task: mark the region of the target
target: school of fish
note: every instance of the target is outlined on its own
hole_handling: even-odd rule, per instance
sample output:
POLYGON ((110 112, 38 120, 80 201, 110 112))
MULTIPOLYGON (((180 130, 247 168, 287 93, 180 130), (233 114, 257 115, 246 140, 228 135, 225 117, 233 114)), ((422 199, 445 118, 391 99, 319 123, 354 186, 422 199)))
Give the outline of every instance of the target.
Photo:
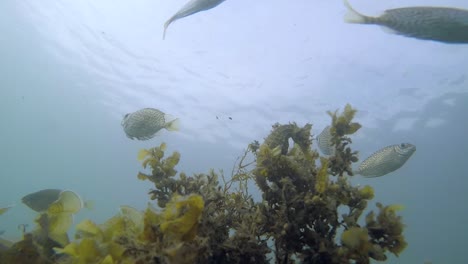
MULTIPOLYGON (((451 44, 468 44, 468 10, 448 7, 420 6, 396 8, 385 10, 381 16, 370 16, 362 14, 355 10, 347 0, 343 0, 347 11, 345 18, 346 23, 377 25, 387 28, 396 34, 422 40, 428 40, 451 44)), ((61 245, 66 245, 69 241, 67 231, 72 224, 74 215, 84 208, 92 209, 92 203, 88 201, 84 202, 74 191, 57 189, 44 189, 24 196, 21 200, 24 205, 48 218, 46 222, 47 228, 47 236, 61 245)), ((125 115, 121 123, 126 136, 131 139, 148 140, 154 137, 163 129, 170 131, 179 131, 179 118, 174 118, 155 108, 144 108, 125 115)), ((410 143, 402 143, 383 147, 361 162, 354 173, 367 178, 384 176, 401 168, 416 151, 416 146, 410 143)), ((190 0, 164 23, 163 38, 165 40, 167 28, 175 21, 202 11, 210 10, 226 0, 190 0)), ((316 138, 318 148, 322 154, 329 156, 335 155, 335 147, 332 143, 332 136, 330 130, 330 126, 326 126, 316 138)), ((135 218, 141 217, 130 207, 121 207, 122 212, 135 218)), ((14 205, 0 207, 0 215, 7 213, 14 205)), ((0 236, 4 234, 5 230, 0 230, 0 236)), ((4 246, 1 242, 0 246, 4 246)))

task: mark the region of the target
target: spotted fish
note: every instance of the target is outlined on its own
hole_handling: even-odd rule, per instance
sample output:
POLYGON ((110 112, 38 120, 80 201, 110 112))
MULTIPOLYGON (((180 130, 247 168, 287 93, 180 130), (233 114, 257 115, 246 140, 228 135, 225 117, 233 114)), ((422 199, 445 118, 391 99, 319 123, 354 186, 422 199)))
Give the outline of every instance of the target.
POLYGON ((164 26, 163 39, 165 39, 166 31, 169 25, 173 22, 181 18, 186 17, 199 12, 201 11, 205 11, 213 8, 225 1, 226 0, 192 0, 187 3, 175 14, 165 22, 164 26))
POLYGON ((365 177, 379 177, 387 174, 401 168, 412 155, 416 151, 416 147, 414 145, 407 143, 400 143, 402 144, 391 145, 383 148, 374 153, 361 163, 357 170, 354 174, 359 174, 365 177))
POLYGON ((351 7, 347 0, 343 0, 348 10, 345 19, 347 23, 370 24, 374 24, 384 26, 394 33, 419 39, 430 40, 453 44, 468 43, 468 10, 455 8, 441 7, 427 7, 423 6, 415 7, 406 7, 386 10, 383 14, 377 17, 371 17, 359 13, 351 7))
POLYGON ((326 155, 334 155, 335 151, 334 145, 333 147, 332 144, 332 136, 330 130, 331 127, 327 125, 317 137, 318 146, 321 152, 326 155))
POLYGON ((164 113, 159 110, 152 108, 145 108, 135 112, 126 114, 123 119, 121 123, 127 136, 131 139, 146 140, 153 138, 157 132, 164 128, 170 131, 177 131, 179 128, 179 119, 175 119, 171 121, 167 122, 166 120, 170 118, 164 113))

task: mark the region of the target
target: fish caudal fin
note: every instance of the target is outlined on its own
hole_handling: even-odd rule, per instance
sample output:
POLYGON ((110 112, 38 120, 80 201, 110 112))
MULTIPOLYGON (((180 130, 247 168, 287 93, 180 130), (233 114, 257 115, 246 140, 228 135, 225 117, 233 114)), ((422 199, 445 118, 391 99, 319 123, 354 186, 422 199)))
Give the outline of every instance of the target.
POLYGON ((95 202, 92 200, 87 200, 83 202, 83 207, 89 210, 94 210, 95 206, 95 202))
POLYGON ((353 8, 348 1, 349 0, 343 0, 344 3, 347 8, 347 13, 346 13, 344 18, 345 22, 350 23, 355 23, 362 24, 367 23, 368 20, 367 17, 359 13, 355 10, 353 8))
POLYGON ((175 17, 174 16, 172 17, 168 20, 166 21, 164 25, 163 35, 163 39, 164 41, 165 37, 167 29, 171 23, 175 20, 175 17))
POLYGON ((166 129, 170 131, 179 131, 180 125, 180 121, 177 117, 177 119, 171 121, 167 124, 166 129))

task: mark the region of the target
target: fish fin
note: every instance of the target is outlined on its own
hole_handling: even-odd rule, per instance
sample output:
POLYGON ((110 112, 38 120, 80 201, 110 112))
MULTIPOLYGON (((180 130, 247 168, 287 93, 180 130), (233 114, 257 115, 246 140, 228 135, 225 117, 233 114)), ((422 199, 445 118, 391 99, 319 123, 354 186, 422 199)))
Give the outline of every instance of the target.
POLYGON ((392 34, 399 34, 397 35, 402 34, 397 31, 385 26, 381 26, 382 30, 387 33, 392 34))
POLYGON ((164 25, 163 36, 163 41, 165 38, 167 29, 171 23, 175 20, 175 16, 172 17, 166 21, 164 25))
POLYGON ((354 170, 353 168, 353 175, 360 175, 363 177, 367 177, 362 175, 361 174, 361 172, 359 168, 354 170))
POLYGON ((367 23, 367 17, 361 14, 354 9, 347 0, 343 0, 344 3, 347 8, 347 12, 345 15, 345 19, 344 17, 345 22, 350 23, 355 23, 362 24, 367 23))
POLYGON ((369 175, 362 175, 358 173, 353 174, 356 175, 360 175, 365 178, 376 178, 381 176, 369 175))
POLYGON ((89 210, 93 210, 95 206, 95 202, 92 200, 86 200, 87 201, 84 201, 83 205, 85 206, 83 207, 89 210))
POLYGON ((177 117, 177 119, 170 121, 167 125, 167 127, 166 125, 167 130, 172 131, 179 131, 180 124, 180 120, 177 117))

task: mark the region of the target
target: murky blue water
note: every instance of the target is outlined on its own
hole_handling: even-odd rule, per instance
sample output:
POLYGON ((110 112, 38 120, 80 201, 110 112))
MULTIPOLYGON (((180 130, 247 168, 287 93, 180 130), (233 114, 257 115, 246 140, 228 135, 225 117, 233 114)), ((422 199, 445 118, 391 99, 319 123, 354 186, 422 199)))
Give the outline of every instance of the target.
MULTIPOLYGON (((140 165, 135 158, 138 150, 167 143, 169 151, 178 150, 183 155, 178 169, 187 173, 206 172, 211 168, 230 171, 237 157, 249 142, 265 138, 273 123, 295 121, 301 125, 310 122, 314 124, 313 133, 318 134, 330 121, 325 111, 343 108, 347 102, 360 110, 356 120, 364 126, 354 137, 354 146, 364 158, 377 149, 390 144, 410 142, 417 146, 417 152, 399 171, 380 178, 366 179, 357 176, 352 182, 374 186, 376 195, 374 200, 389 204, 403 204, 406 208, 401 213, 407 226, 405 232, 409 246, 398 260, 392 259, 389 263, 423 263, 426 259, 436 263, 465 263, 466 225, 468 218, 466 207, 468 132, 468 45, 450 45, 407 38, 386 33, 377 26, 352 25, 343 23, 344 6, 341 1, 267 1, 229 0, 216 8, 178 21, 170 26, 163 42, 161 25, 186 1, 89 1, 55 0, 31 1, 2 0, 0 4, 0 122, 0 207, 16 204, 11 210, 0 217, 0 231, 5 230, 4 238, 17 239, 22 235, 17 224, 28 224, 32 229, 35 213, 21 203, 21 196, 45 188, 73 189, 85 199, 94 200, 96 205, 93 211, 82 210, 75 218, 75 223, 88 217, 100 223, 117 212, 119 205, 129 205, 142 209, 146 207, 151 183, 136 180, 140 165), (142 142, 128 140, 119 125, 124 114, 145 107, 154 107, 181 118, 182 131, 173 133, 165 131, 152 140, 142 142)), ((355 0, 352 4, 363 13, 373 14, 392 7, 419 5, 440 5, 441 1, 381 1, 355 0)), ((444 6, 468 7, 464 0, 443 1, 444 6)))

